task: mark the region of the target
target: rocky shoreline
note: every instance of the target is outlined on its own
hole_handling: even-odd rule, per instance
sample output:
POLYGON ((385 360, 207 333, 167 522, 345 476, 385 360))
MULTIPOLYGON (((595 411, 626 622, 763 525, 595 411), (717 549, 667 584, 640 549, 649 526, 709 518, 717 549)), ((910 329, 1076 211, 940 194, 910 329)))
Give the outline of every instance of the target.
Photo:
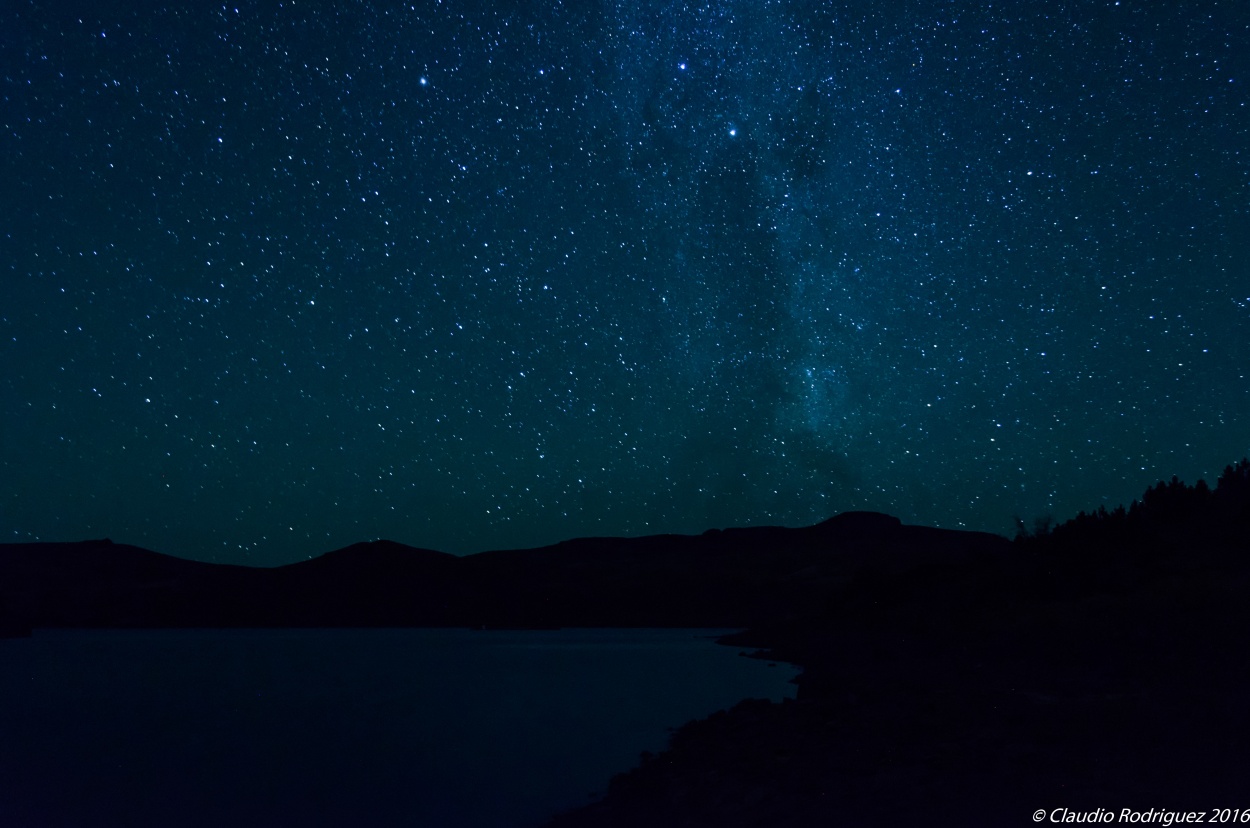
POLYGON ((605 828, 609 826, 775 826, 932 824, 1023 825, 1037 812, 1159 809, 1199 811, 1244 807, 1250 773, 1250 660, 1244 656, 1250 637, 1250 544, 1244 505, 1237 520, 1203 524, 1154 518, 1115 538, 1065 532, 1019 541, 1012 560, 926 572, 920 577, 865 579, 816 614, 761 626, 724 641, 802 666, 797 699, 781 703, 751 701, 678 730, 668 749, 615 778, 603 800, 552 820, 547 828, 605 828))

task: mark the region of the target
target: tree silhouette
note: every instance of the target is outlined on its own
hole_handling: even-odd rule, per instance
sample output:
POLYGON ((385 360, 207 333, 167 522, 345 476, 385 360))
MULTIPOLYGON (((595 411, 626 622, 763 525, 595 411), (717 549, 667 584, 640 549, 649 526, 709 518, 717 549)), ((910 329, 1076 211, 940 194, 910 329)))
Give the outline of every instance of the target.
POLYGON ((1140 499, 1108 511, 1103 505, 1090 514, 1084 511, 1052 529, 1037 521, 1033 532, 1025 531, 1024 522, 1017 517, 1018 541, 1035 543, 1052 551, 1132 551, 1141 556, 1173 553, 1187 546, 1250 548, 1250 459, 1243 458, 1238 464, 1227 466, 1218 479, 1214 490, 1202 479, 1190 487, 1174 475, 1169 481, 1161 481, 1146 490, 1140 499))

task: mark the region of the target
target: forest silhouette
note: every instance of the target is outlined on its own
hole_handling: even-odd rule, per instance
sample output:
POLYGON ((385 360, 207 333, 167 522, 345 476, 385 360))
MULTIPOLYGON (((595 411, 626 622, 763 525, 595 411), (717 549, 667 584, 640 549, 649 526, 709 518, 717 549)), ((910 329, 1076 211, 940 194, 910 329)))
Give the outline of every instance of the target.
POLYGON ((1091 513, 1083 511, 1063 524, 1034 533, 1034 537, 1050 544, 1077 544, 1084 548, 1132 548, 1139 553, 1161 552, 1180 543, 1204 542, 1221 545, 1246 542, 1245 527, 1250 507, 1250 459, 1242 459, 1238 464, 1226 466, 1213 490, 1202 478, 1190 486, 1173 476, 1169 482, 1160 481, 1127 507, 1119 506, 1112 510, 1101 507, 1091 513))

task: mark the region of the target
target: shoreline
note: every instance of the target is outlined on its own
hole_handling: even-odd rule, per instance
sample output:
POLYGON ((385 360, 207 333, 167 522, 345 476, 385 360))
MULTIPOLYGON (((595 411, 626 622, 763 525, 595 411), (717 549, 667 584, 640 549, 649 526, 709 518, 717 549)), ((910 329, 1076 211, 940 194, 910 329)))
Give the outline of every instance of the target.
POLYGON ((1027 824, 1037 809, 1078 811, 1163 808, 1195 811, 1236 805, 1250 771, 1250 717, 1243 698, 1250 676, 1241 643, 1250 639, 1250 614, 1241 598, 1250 580, 1240 563, 1232 573, 1219 567, 1059 595, 1027 595, 1028 578, 983 589, 957 588, 921 601, 887 601, 870 594, 826 615, 727 635, 721 644, 758 648, 754 656, 799 666, 797 698, 779 703, 749 701, 676 730, 667 749, 614 778, 603 800, 554 818, 544 828, 602 828, 631 825, 718 826, 898 825, 931 822, 971 825, 1027 824))

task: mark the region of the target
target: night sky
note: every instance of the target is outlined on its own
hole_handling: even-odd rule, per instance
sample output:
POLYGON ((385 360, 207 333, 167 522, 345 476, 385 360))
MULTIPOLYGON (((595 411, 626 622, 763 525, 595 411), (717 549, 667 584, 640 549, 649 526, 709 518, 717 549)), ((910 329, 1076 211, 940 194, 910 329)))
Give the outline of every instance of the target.
POLYGON ((541 544, 579 535, 632 535, 753 524, 803 525, 852 509, 880 509, 910 522, 1012 533, 1013 521, 1127 502, 1159 478, 1209 479, 1250 450, 1250 4, 1230 2, 638 2, 358 3, 134 4, 5 2, 0 24, 0 538, 9 541, 109 538, 187 557, 257 565, 283 563, 377 536, 457 553, 541 544))

